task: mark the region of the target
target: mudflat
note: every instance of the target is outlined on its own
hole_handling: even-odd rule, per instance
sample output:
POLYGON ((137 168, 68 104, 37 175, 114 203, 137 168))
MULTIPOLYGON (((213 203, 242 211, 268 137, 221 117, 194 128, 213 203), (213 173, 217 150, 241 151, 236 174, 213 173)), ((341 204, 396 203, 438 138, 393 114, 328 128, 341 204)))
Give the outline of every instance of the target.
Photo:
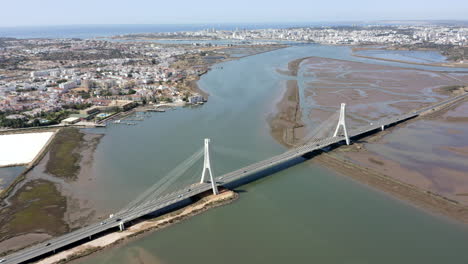
POLYGON ((301 133, 300 129, 304 126, 301 122, 301 115, 299 93, 297 82, 296 80, 287 80, 287 88, 281 100, 277 105, 277 111, 269 117, 269 122, 272 136, 278 141, 287 146, 292 145, 301 137, 301 133))
POLYGON ((50 144, 42 159, 33 167, 23 172, 25 179, 10 186, 11 190, 0 208, 0 255, 6 254, 7 251, 16 250, 47 239, 53 236, 59 235, 97 219, 92 203, 82 194, 83 185, 89 184, 91 175, 87 169, 93 158, 94 151, 102 136, 100 135, 84 133, 75 128, 65 128, 58 132, 50 144))
MULTIPOLYGON (((393 196, 434 212, 468 223, 468 141, 462 136, 468 134, 468 101, 462 101, 443 110, 416 119, 372 136, 355 141, 351 146, 345 146, 317 156, 311 161, 325 166, 365 184, 386 192, 393 196)), ((454 95, 467 92, 468 74, 451 72, 437 72, 348 61, 317 57, 308 57, 289 62, 288 71, 278 69, 280 73, 295 77, 297 92, 300 96, 296 100, 299 116, 288 110, 290 89, 288 84, 284 97, 277 105, 277 119, 269 120, 273 137, 286 146, 292 146, 285 138, 287 132, 283 132, 283 137, 278 136, 278 120, 292 120, 303 125, 301 133, 294 133, 296 142, 306 139, 314 129, 330 118, 338 110, 340 103, 347 103, 347 121, 349 130, 382 118, 401 114, 430 105, 454 95)), ((331 136, 333 126, 329 126, 322 136, 331 136)))

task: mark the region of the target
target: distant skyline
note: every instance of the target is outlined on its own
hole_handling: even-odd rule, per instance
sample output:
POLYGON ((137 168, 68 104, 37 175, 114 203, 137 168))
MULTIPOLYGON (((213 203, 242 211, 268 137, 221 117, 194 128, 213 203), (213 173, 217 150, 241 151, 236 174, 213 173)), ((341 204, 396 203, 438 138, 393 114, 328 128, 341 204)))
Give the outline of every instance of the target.
POLYGON ((226 23, 292 23, 346 21, 414 20, 466 20, 468 12, 468 1, 464 0, 397 0, 380 2, 368 0, 346 1, 347 0, 329 1, 295 0, 283 1, 259 0, 240 0, 227 2, 216 0, 183 1, 119 0, 83 0, 70 2, 61 0, 18 0, 14 1, 4 1, 1 5, 0 27, 52 25, 109 24, 159 24, 226 23))

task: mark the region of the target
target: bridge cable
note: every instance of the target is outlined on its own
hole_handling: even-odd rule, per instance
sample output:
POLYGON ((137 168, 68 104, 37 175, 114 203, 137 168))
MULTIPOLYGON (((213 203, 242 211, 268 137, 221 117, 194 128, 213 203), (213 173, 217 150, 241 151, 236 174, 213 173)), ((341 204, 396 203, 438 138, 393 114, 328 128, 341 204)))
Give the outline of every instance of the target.
POLYGON ((159 194, 161 187, 166 187, 168 184, 173 182, 179 177, 195 163, 203 156, 203 148, 201 148, 188 158, 182 162, 176 167, 159 180, 135 199, 126 206, 119 211, 123 212, 131 210, 137 207, 143 203, 149 201, 149 199, 153 199, 155 197, 155 193, 159 194))
POLYGON ((303 140, 302 140, 295 146, 300 145, 301 145, 311 141, 323 139, 329 137, 331 132, 334 128, 338 122, 339 115, 339 111, 337 112, 336 112, 330 116, 316 127, 314 129, 307 133, 303 140))

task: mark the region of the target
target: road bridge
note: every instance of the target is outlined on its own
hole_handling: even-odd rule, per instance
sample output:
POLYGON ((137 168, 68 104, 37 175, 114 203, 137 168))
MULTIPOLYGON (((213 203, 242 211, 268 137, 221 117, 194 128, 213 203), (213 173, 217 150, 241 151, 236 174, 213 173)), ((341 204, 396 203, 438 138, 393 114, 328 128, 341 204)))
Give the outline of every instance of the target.
POLYGON ((385 118, 353 130, 347 131, 344 117, 345 115, 344 104, 341 108, 340 117, 334 136, 320 139, 312 139, 306 144, 296 147, 285 152, 267 159, 252 164, 239 169, 214 178, 211 172, 211 168, 209 158, 208 145, 209 141, 205 140, 205 155, 202 182, 183 187, 176 191, 160 197, 148 199, 143 199, 129 208, 116 213, 113 217, 101 222, 92 224, 71 232, 14 253, 3 258, 2 264, 13 264, 29 262, 50 254, 74 244, 91 239, 95 236, 107 231, 114 229, 116 230, 124 228, 126 223, 137 219, 143 216, 157 212, 181 204, 191 198, 208 191, 212 190, 214 194, 218 194, 218 186, 228 186, 236 181, 240 181, 252 175, 280 165, 308 154, 344 142, 348 143, 353 138, 365 135, 372 132, 378 131, 416 117, 424 113, 429 112, 448 105, 465 98, 468 94, 466 93, 419 110, 393 117, 385 118), (209 172, 210 178, 208 182, 204 180, 206 171, 209 172), (344 134, 338 134, 339 128, 343 129, 344 134))

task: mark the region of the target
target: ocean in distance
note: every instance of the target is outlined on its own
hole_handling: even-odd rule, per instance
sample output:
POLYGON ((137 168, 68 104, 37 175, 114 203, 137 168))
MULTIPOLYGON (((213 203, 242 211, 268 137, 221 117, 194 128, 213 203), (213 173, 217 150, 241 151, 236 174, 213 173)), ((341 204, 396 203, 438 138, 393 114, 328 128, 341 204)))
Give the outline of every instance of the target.
POLYGON ((225 30, 246 29, 277 28, 302 27, 305 26, 321 26, 326 24, 316 23, 262 23, 248 24, 244 23, 234 24, 227 24, 223 23, 221 24, 166 24, 124 25, 75 25, 53 26, 32 26, 10 27, 0 27, 0 37, 23 38, 79 38, 86 39, 100 37, 139 33, 167 32, 190 31, 195 31, 207 29, 225 30))

